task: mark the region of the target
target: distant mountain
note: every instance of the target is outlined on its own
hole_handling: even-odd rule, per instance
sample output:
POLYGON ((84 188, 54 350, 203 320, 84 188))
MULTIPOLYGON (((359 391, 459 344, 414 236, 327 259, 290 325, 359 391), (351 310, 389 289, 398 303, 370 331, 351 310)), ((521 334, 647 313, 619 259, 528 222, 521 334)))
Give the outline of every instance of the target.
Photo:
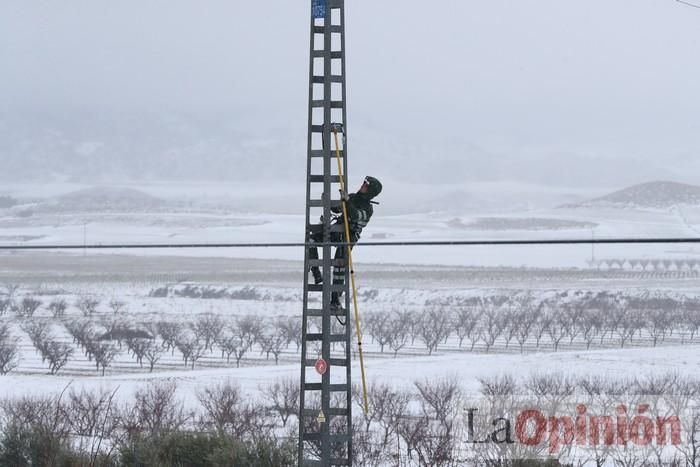
POLYGON ((656 181, 635 185, 609 194, 601 197, 575 204, 566 205, 561 207, 612 207, 666 209, 676 205, 700 205, 700 186, 664 181, 656 181))

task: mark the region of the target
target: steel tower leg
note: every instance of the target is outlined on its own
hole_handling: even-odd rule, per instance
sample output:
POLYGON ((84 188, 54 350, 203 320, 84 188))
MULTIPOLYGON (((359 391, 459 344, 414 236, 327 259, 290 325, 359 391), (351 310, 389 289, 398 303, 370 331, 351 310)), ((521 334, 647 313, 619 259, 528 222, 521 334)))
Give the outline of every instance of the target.
MULTIPOLYGON (((310 250, 305 251, 305 273, 303 300, 299 446, 299 466, 352 466, 351 331, 349 292, 349 271, 345 259, 334 259, 334 248, 325 246, 320 249, 318 259, 310 256, 310 250), (342 292, 345 304, 343 311, 331 311, 330 302, 332 292, 342 292), (322 272, 323 284, 314 284, 309 272, 311 267, 318 267, 322 272), (344 284, 333 284, 333 267, 346 271, 344 284)), ((309 89, 306 211, 306 242, 312 241, 312 236, 322 234, 323 242, 331 242, 331 233, 342 233, 343 225, 331 225, 331 208, 341 207, 335 148, 332 137, 332 124, 342 124, 343 134, 341 152, 344 182, 347 187, 347 146, 345 44, 345 21, 344 0, 312 0, 309 89)))

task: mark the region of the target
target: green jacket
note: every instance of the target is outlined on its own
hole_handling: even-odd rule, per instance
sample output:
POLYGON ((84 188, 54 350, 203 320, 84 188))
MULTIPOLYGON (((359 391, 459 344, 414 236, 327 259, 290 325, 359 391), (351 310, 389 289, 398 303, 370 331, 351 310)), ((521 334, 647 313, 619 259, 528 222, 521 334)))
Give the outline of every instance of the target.
MULTIPOLYGON (((373 214, 373 207, 370 201, 370 198, 360 193, 353 194, 350 194, 348 202, 346 203, 349 223, 349 228, 351 232, 351 236, 356 238, 353 241, 359 238, 362 231, 367 225, 373 214)), ((335 212, 341 214, 337 221, 339 223, 344 223, 343 213, 342 207, 332 209, 335 212)))

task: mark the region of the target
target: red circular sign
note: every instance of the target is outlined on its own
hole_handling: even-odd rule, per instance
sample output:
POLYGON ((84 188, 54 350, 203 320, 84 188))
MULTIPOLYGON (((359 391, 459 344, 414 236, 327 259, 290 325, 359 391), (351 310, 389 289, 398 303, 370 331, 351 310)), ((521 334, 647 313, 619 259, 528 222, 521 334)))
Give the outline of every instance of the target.
POLYGON ((325 374, 327 370, 327 364, 325 360, 321 358, 319 358, 315 364, 315 368, 317 372, 321 375, 325 374))

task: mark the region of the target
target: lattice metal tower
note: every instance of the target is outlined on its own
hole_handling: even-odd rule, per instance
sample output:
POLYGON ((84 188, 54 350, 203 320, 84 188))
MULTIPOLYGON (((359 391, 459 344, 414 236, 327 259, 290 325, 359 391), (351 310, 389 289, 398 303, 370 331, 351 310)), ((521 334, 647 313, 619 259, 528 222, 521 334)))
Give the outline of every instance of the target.
MULTIPOLYGON (((323 466, 352 465, 351 384, 351 330, 349 292, 349 272, 346 260, 334 260, 334 247, 322 245, 318 259, 312 259, 307 248, 305 255, 302 338, 299 447, 299 466, 323 466), (332 310, 330 304, 332 292, 343 292, 344 309, 339 311, 332 310), (308 271, 312 267, 321 267, 323 284, 315 284, 308 271), (344 284, 333 284, 333 269, 345 272, 344 284)), ((331 242, 331 232, 343 232, 343 225, 331 225, 332 208, 341 206, 339 189, 340 185, 333 128, 341 128, 340 149, 345 186, 347 186, 347 146, 344 0, 312 0, 311 17, 311 29, 306 209, 306 243, 310 242, 314 233, 323 232, 323 243, 331 242)))

